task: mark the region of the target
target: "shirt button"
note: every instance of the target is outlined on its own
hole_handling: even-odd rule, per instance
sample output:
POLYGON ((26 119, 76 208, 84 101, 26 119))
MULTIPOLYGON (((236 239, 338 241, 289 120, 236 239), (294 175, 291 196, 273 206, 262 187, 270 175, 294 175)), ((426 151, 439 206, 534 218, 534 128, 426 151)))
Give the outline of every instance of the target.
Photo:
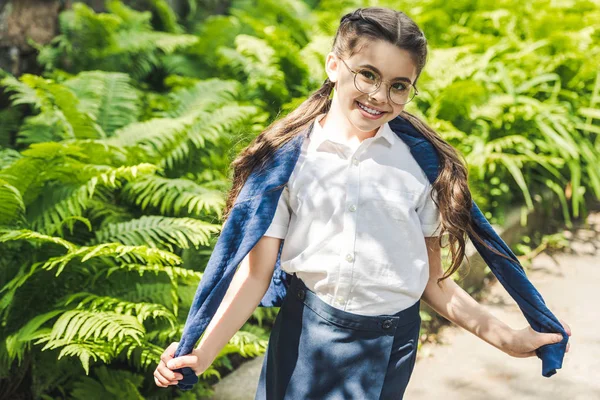
POLYGON ((348 254, 346 255, 346 259, 348 262, 352 262, 354 259, 354 258, 352 254, 348 254))
POLYGON ((355 158, 353 158, 352 163, 353 161, 353 165, 357 166, 359 164, 359 160, 355 158))
POLYGON ((356 211, 356 205, 352 205, 349 207, 349 211, 353 212, 356 211))

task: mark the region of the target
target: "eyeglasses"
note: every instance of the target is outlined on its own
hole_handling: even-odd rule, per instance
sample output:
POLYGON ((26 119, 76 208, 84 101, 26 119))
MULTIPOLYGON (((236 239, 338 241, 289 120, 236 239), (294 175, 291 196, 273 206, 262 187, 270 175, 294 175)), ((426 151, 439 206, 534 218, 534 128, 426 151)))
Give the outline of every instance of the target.
MULTIPOLYGON (((382 82, 381 76, 376 72, 369 68, 362 68, 356 71, 349 67, 343 59, 340 59, 354 75, 354 82, 356 89, 365 94, 371 94, 377 91, 382 82)), ((418 92, 416 88, 411 83, 403 81, 397 81, 388 87, 388 97, 390 101, 397 105, 402 105, 411 101, 418 92)))

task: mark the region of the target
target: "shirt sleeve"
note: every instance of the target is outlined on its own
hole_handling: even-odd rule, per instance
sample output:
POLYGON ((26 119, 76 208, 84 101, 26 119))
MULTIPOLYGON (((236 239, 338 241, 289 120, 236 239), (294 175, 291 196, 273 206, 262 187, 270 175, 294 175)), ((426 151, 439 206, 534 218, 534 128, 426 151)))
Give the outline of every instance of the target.
POLYGON ((288 230, 291 214, 291 209, 289 203, 289 190, 287 184, 283 190, 278 202, 276 210, 271 224, 265 233, 264 236, 276 237, 277 238, 285 239, 288 230))
POLYGON ((424 236, 427 237, 439 236, 441 229, 441 216, 438 208, 432 198, 431 193, 433 193, 433 197, 437 200, 437 191, 433 190, 432 184, 428 183, 424 198, 422 198, 419 206, 417 212, 421 225, 424 236))

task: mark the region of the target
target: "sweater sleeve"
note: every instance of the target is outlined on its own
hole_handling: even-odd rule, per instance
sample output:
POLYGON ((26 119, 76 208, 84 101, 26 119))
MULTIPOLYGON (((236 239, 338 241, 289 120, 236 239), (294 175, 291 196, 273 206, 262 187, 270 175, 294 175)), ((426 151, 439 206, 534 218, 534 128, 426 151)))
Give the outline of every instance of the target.
POLYGON ((291 209, 289 203, 289 190, 287 184, 286 184, 279 199, 275 214, 271 223, 264 236, 276 237, 277 238, 285 239, 288 230, 291 214, 291 209))
POLYGON ((437 192, 433 188, 429 182, 424 194, 424 198, 421 199, 417 212, 421 225, 424 236, 427 237, 439 236, 441 229, 441 219, 440 212, 433 200, 432 195, 437 201, 437 192))

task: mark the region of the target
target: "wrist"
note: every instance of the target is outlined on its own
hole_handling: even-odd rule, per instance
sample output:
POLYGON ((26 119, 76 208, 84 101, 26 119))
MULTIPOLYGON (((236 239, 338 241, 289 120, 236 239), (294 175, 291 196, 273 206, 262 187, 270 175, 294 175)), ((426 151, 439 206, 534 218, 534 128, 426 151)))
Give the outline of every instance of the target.
POLYGON ((496 342, 492 344, 500 350, 508 354, 511 350, 513 345, 516 334, 515 330, 506 325, 500 328, 499 328, 497 333, 496 342))
POLYGON ((199 376, 202 373, 207 369, 208 369, 213 362, 216 356, 207 351, 207 349, 201 346, 199 346, 193 350, 193 354, 197 356, 198 360, 198 371, 196 371, 199 376))

